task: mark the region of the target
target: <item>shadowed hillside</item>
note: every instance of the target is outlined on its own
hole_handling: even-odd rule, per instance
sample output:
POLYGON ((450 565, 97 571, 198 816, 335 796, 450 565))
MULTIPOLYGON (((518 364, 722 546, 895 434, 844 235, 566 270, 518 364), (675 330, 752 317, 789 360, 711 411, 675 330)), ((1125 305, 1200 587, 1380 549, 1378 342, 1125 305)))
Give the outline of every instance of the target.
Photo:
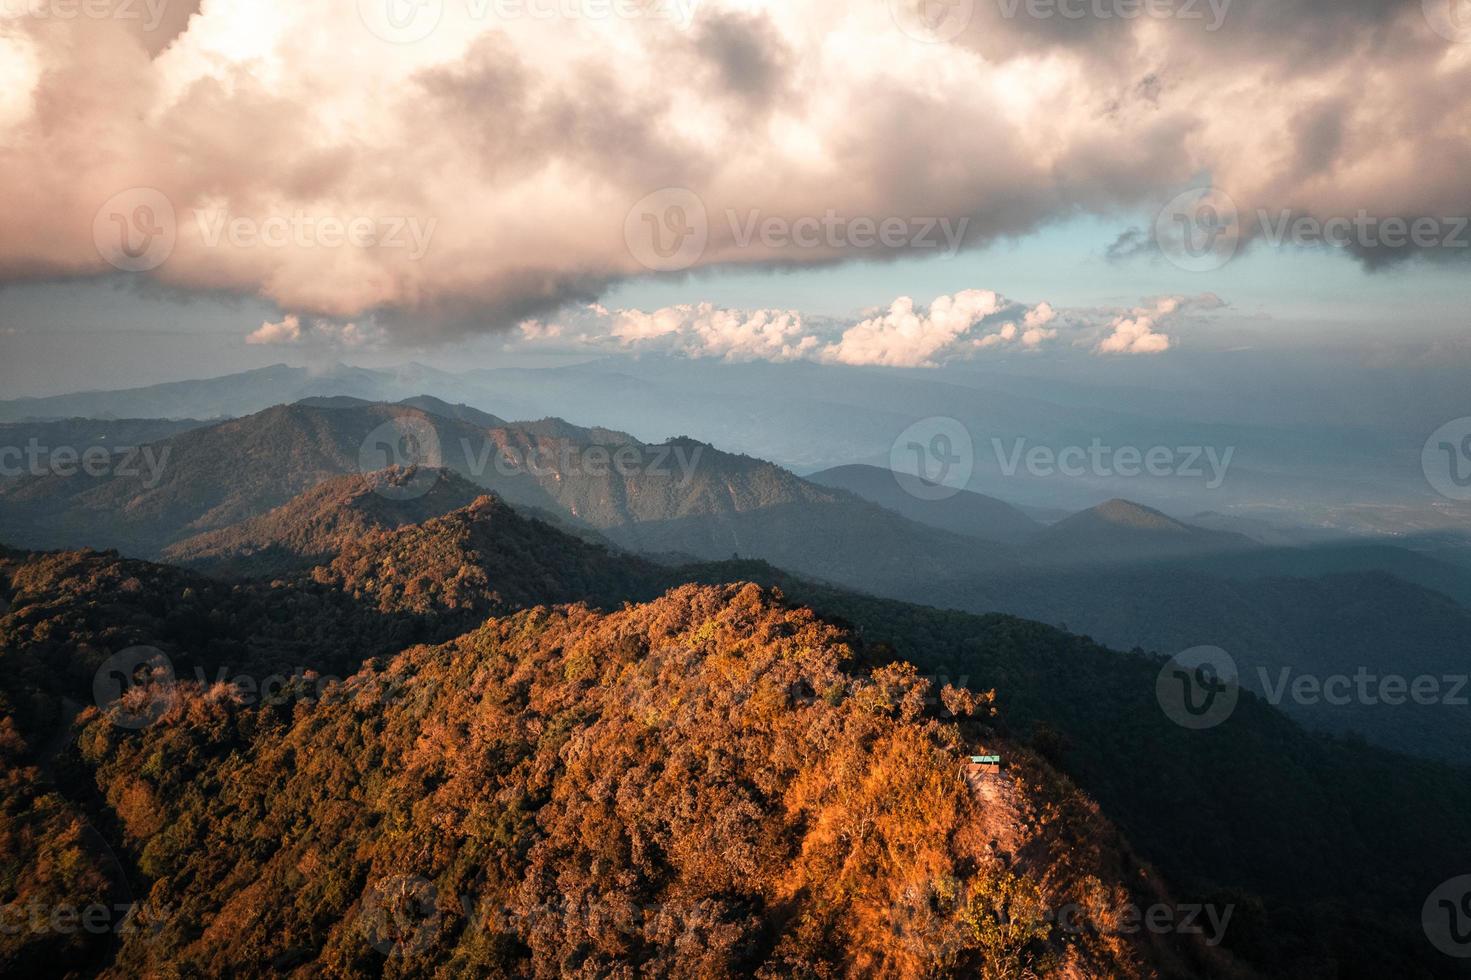
POLYGON ((983 540, 1014 544, 1040 531, 1040 525, 1020 510, 1001 500, 962 489, 940 499, 931 499, 918 477, 868 465, 845 465, 812 474, 807 479, 818 484, 842 489, 901 514, 915 522, 983 540))

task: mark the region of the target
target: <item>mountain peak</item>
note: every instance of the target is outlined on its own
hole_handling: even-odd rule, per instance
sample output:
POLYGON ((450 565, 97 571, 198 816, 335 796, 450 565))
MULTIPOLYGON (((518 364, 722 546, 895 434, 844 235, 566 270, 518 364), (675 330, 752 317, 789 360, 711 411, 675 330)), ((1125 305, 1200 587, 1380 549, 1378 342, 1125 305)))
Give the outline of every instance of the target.
POLYGON ((165 550, 170 559, 217 574, 236 576, 271 575, 308 567, 329 559, 370 532, 389 530, 438 516, 463 507, 487 510, 504 505, 454 471, 424 467, 393 467, 373 473, 345 475, 329 479, 267 513, 181 541, 165 550))
POLYGON ((1103 563, 1123 563, 1202 556, 1253 547, 1251 540, 1241 535, 1197 527, 1174 519, 1157 510, 1126 499, 1115 498, 1059 521, 1042 532, 1033 555, 1047 561, 1090 564, 1103 563))
POLYGON ((1188 533, 1192 528, 1159 511, 1141 504, 1121 498, 1113 498, 1082 513, 1111 524, 1139 529, 1164 530, 1188 533))

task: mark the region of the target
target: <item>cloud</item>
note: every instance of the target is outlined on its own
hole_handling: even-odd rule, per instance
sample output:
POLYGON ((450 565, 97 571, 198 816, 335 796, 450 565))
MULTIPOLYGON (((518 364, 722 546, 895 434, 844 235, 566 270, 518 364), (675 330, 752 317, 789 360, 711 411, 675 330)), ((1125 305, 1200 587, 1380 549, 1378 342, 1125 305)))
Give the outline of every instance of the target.
POLYGON ((266 322, 245 337, 246 345, 296 345, 305 341, 324 346, 351 349, 379 346, 383 341, 381 331, 371 327, 365 328, 354 322, 338 323, 322 319, 317 319, 304 326, 300 317, 291 313, 278 322, 266 322))
POLYGON ((799 312, 786 310, 732 310, 705 303, 673 305, 649 312, 631 309, 612 311, 598 304, 563 311, 557 318, 523 321, 507 346, 590 349, 605 351, 645 351, 742 361, 790 361, 814 357, 820 342, 816 331, 799 312))
POLYGON ((301 339, 301 329, 299 316, 289 314, 282 321, 274 323, 266 322, 246 337, 245 342, 249 345, 274 345, 298 343, 301 339))
POLYGON ((997 293, 987 290, 967 290, 951 296, 938 297, 926 311, 917 311, 912 298, 903 296, 895 300, 886 314, 865 320, 845 330, 840 340, 823 350, 823 359, 839 363, 910 367, 935 366, 937 357, 950 350, 978 324, 1002 308, 1002 299, 997 293))
POLYGON ((1214 293, 1204 293, 1194 296, 1170 296, 1157 298, 1150 306, 1142 306, 1115 316, 1108 322, 1105 335, 1094 348, 1099 354, 1155 354, 1170 350, 1173 337, 1160 331, 1178 321, 1189 312, 1218 310, 1227 304, 1214 293))
POLYGON ((633 310, 621 311, 612 318, 611 335, 625 346, 636 346, 649 340, 667 340, 666 349, 698 357, 718 357, 730 360, 754 360, 787 361, 801 359, 814 350, 818 342, 816 337, 806 332, 802 316, 794 311, 762 310, 746 312, 720 309, 709 303, 666 308, 649 314, 633 310))
MULTIPOLYGON (((1089 213, 1136 222, 1205 174, 1243 209, 1313 215, 1454 216, 1470 214, 1471 44, 1453 44, 1432 27, 1419 0, 1247 0, 1170 6, 1180 17, 1005 17, 1006 4, 976 3, 967 29, 950 43, 922 44, 898 27, 887 3, 834 4, 825 0, 704 0, 689 23, 652 16, 555 17, 496 14, 497 4, 419 4, 437 23, 377 22, 374 3, 204 2, 168 5, 166 19, 0 17, 0 207, 0 281, 112 275, 118 262, 164 287, 262 297, 303 322, 374 323, 406 343, 513 327, 572 302, 593 302, 612 284, 666 267, 646 250, 691 247, 679 270, 721 266, 796 267, 946 248, 939 221, 968 247, 1025 234, 1060 218, 1089 213), (667 187, 693 190, 698 208, 638 214, 634 205, 667 187), (814 234, 745 234, 766 224, 814 234)), ((933 320, 904 334, 893 309, 836 346, 831 357, 922 364, 946 328, 933 320)), ((761 323, 729 349, 792 344, 791 323, 761 323)), ((991 344, 1044 343, 1055 326, 1019 326, 991 344)), ((1410 251, 1357 250, 1376 265, 1410 251)), ((647 9, 688 11, 688 0, 669 0, 647 9)), ((1119 255, 1140 249, 1138 237, 1116 243, 1119 255)))
POLYGON ((1059 310, 1046 301, 1030 306, 1009 300, 993 290, 972 289, 936 298, 926 307, 905 296, 896 298, 887 309, 851 323, 808 317, 794 310, 736 310, 705 303, 670 306, 651 311, 611 310, 596 304, 564 311, 557 318, 526 320, 506 343, 510 349, 584 350, 658 353, 736 361, 806 361, 880 367, 933 368, 1007 350, 1028 352, 1056 345, 1085 346, 1099 353, 1156 353, 1169 348, 1169 337, 1154 331, 1156 325, 1177 321, 1189 311, 1213 309, 1225 304, 1213 295, 1162 298, 1149 306, 1126 310, 1059 310))

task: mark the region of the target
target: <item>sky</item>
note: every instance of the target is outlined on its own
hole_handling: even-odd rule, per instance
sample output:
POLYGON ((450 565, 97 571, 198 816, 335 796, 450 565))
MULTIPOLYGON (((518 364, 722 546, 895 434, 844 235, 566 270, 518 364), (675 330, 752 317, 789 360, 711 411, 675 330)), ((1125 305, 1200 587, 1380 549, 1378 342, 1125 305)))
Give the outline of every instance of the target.
POLYGON ((1471 190, 1471 17, 1459 0, 1152 0, 957 0, 953 3, 690 0, 427 0, 325 5, 161 0, 74 8, 32 0, 0 6, 0 337, 0 385, 12 396, 148 383, 277 363, 428 363, 443 367, 533 364, 622 353, 937 369, 1005 355, 1167 358, 1183 350, 1364 348, 1465 336, 1471 190))

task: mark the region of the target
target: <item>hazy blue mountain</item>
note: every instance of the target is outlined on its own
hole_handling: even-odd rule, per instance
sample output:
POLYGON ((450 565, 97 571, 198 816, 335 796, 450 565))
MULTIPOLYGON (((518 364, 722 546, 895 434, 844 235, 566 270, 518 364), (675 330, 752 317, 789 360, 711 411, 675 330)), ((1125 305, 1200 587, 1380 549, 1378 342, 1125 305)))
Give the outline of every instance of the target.
POLYGON ((463 420, 482 416, 439 403, 419 401, 434 410, 335 398, 287 405, 183 434, 152 447, 165 462, 152 481, 147 474, 27 478, 0 490, 0 541, 31 547, 116 547, 130 554, 152 557, 181 542, 258 517, 334 477, 360 472, 363 449, 388 428, 388 441, 396 442, 402 429, 431 433, 438 450, 431 461, 518 505, 553 512, 630 550, 711 560, 737 554, 764 558, 799 573, 860 588, 901 591, 947 575, 992 574, 1012 560, 1002 548, 926 527, 846 492, 814 484, 772 464, 683 438, 651 446, 611 430, 584 428, 557 419, 487 428, 463 420))
POLYGON ((1077 510, 1119 496, 1177 515, 1212 511, 1250 518, 1269 512, 1287 523, 1364 530, 1434 530, 1471 520, 1471 509, 1431 497, 1419 465, 1424 436, 1449 418, 1450 388, 1396 393, 1396 399, 1349 407, 1329 385, 1331 371, 1299 391, 1291 388, 1271 360, 1244 354, 1202 375, 1188 356, 1172 360, 1167 378, 1141 377, 1139 365, 1061 360, 946 369, 878 369, 808 364, 737 364, 660 356, 608 357, 563 367, 474 369, 453 373, 417 365, 375 370, 340 365, 321 372, 278 366, 217 378, 132 389, 0 402, 0 419, 59 416, 201 418, 241 415, 319 395, 395 402, 425 393, 506 419, 556 416, 624 431, 648 443, 680 431, 705 443, 767 459, 801 474, 853 463, 887 466, 892 441, 911 424, 926 417, 953 417, 971 433, 974 468, 970 489, 1026 507, 1077 510), (1107 466, 1072 477, 1010 466, 1018 449, 1054 452, 1096 445, 1111 451, 1162 448, 1176 454, 1182 472, 1165 477, 1119 476, 1107 466), (1184 462, 1205 447, 1230 460, 1219 486, 1184 462), (1238 393, 1248 382, 1271 389, 1277 420, 1238 393))
POLYGON ((1040 529, 1040 524, 1015 507, 1001 500, 968 491, 962 491, 941 499, 929 499, 915 476, 892 471, 886 468, 855 464, 820 471, 806 477, 813 482, 842 489, 901 514, 916 522, 960 534, 985 540, 1014 543, 1030 536, 1040 529))
POLYGON ((1276 547, 1299 547, 1343 541, 1350 536, 1341 530, 1272 521, 1264 518, 1222 513, 1213 511, 1204 511, 1189 516, 1188 523, 1201 528, 1242 534, 1264 545, 1276 547))
POLYGON ((1201 528, 1171 518, 1159 511, 1131 501, 1114 499, 1068 517, 1042 529, 1029 540, 1026 553, 1033 561, 1072 565, 1120 565, 1180 558, 1196 558, 1252 550, 1260 546, 1244 535, 1201 528))
POLYGON ((454 375, 416 364, 388 370, 371 370, 341 364, 322 372, 281 364, 215 378, 174 382, 116 391, 95 391, 45 397, 0 401, 0 420, 69 418, 78 416, 103 419, 134 418, 216 418, 246 416, 278 404, 287 404, 316 396, 344 396, 372 401, 395 401, 433 391, 438 398, 462 400, 463 387, 454 375))

